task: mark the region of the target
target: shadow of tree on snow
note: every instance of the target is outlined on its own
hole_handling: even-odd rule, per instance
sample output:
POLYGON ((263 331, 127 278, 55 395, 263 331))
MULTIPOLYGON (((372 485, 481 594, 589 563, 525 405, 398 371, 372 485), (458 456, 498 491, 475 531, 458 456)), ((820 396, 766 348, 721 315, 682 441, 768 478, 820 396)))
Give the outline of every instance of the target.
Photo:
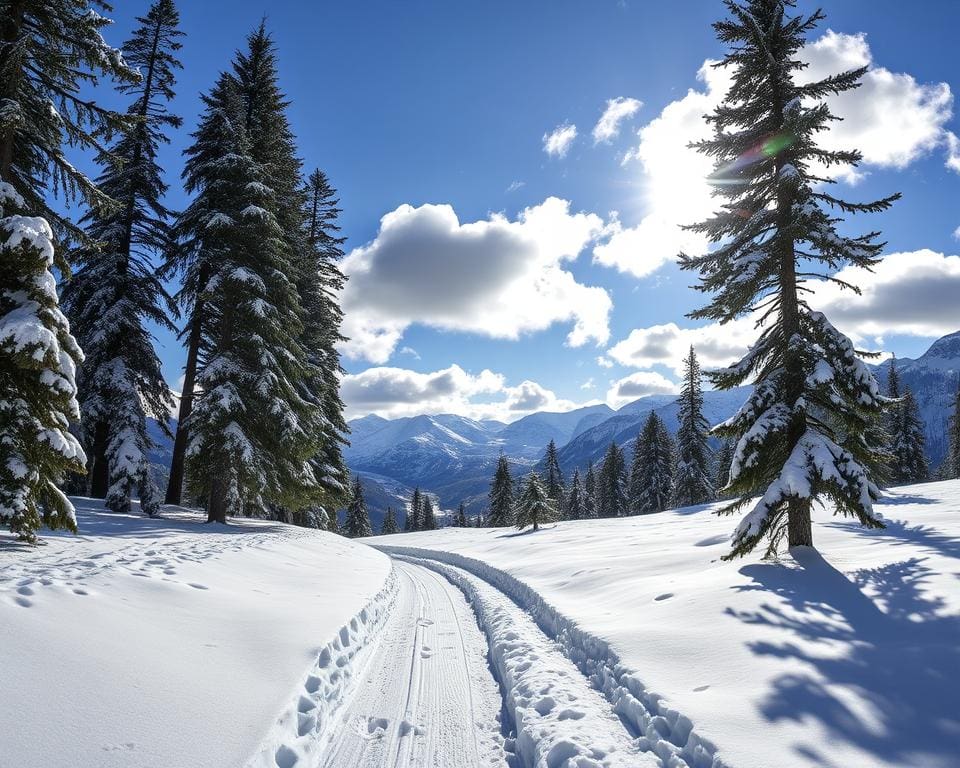
MULTIPOLYGON (((960 664, 960 617, 944 614, 943 599, 924 593, 931 572, 922 556, 855 573, 852 580, 825 561, 816 550, 803 547, 792 550, 797 567, 781 564, 750 564, 739 571, 753 580, 737 591, 765 591, 780 598, 779 604, 765 602, 758 611, 739 611, 728 607, 725 612, 747 624, 784 630, 784 642, 755 641, 748 644, 754 654, 788 660, 794 671, 777 677, 759 709, 768 721, 818 722, 836 741, 851 743, 887 764, 941 768, 960 764, 960 689, 956 677, 960 664), (824 648, 820 654, 811 645, 824 648)), ((798 753, 827 765, 831 747, 812 740, 794 745, 798 753)))

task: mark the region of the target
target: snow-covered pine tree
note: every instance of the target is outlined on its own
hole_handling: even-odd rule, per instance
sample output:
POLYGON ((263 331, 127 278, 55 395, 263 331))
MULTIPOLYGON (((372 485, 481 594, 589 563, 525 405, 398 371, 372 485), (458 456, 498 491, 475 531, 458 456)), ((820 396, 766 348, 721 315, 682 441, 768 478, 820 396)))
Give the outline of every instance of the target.
POLYGON ((62 292, 62 302, 73 332, 84 351, 85 360, 78 373, 82 434, 88 459, 89 495, 106 499, 106 507, 117 512, 129 512, 133 491, 139 492, 142 511, 151 516, 159 513, 160 499, 149 469, 147 417, 153 417, 165 432, 173 398, 163 377, 146 322, 175 331, 169 318, 177 309, 153 269, 152 257, 168 250, 170 238, 168 223, 170 212, 161 202, 168 188, 156 159, 159 145, 168 141, 166 130, 179 127, 182 120, 168 110, 174 96, 175 70, 182 66, 175 56, 180 47, 179 15, 172 0, 155 0, 124 47, 127 64, 143 73, 140 81, 119 84, 120 93, 134 97, 127 111, 132 125, 108 151, 101 151, 97 160, 104 169, 97 181, 99 188, 119 204, 112 208, 94 207, 80 220, 90 240, 70 256, 78 267, 62 292))
POLYGON ((80 89, 95 84, 101 75, 132 83, 140 78, 124 61, 120 51, 107 45, 100 31, 111 23, 90 6, 108 9, 107 3, 76 0, 37 0, 0 3, 0 287, 0 519, 24 540, 33 541, 38 527, 75 529, 74 508, 57 486, 68 472, 84 472, 85 456, 78 440, 68 430, 69 422, 79 419, 75 371, 83 356, 59 307, 53 268, 68 278, 71 269, 54 236, 83 238, 83 233, 57 212, 50 201, 52 194, 62 190, 68 198, 81 197, 90 208, 103 209, 116 204, 66 158, 62 146, 99 150, 116 129, 129 129, 128 119, 80 96, 80 89))
POLYGON ((728 498, 725 489, 729 481, 730 466, 732 462, 734 453, 735 445, 733 441, 728 439, 723 439, 715 454, 714 459, 714 486, 719 498, 728 498))
POLYGON ((514 502, 515 501, 512 477, 506 457, 501 453, 499 457, 495 473, 488 496, 490 505, 487 523, 490 527, 503 527, 513 524, 514 502))
POLYGON ((388 506, 381 526, 380 535, 388 535, 397 533, 398 529, 395 512, 392 507, 388 506))
POLYGON ((536 472, 530 472, 527 476, 522 490, 516 502, 514 516, 515 526, 520 530, 530 525, 535 532, 539 529, 540 524, 555 520, 557 515, 556 509, 546 490, 545 486, 536 472))
POLYGON ((598 484, 594 467, 592 460, 588 465, 588 469, 584 481, 583 508, 582 519, 596 519, 598 516, 598 484))
POLYGON ((322 504, 334 508, 345 503, 348 473, 342 453, 348 429, 344 416, 344 405, 339 393, 340 376, 344 373, 336 345, 345 339, 340 332, 342 313, 337 303, 337 296, 344 286, 345 279, 338 265, 343 253, 337 218, 340 212, 335 191, 322 171, 314 170, 309 177, 304 194, 305 208, 303 242, 298 244, 295 252, 298 256, 297 288, 303 310, 303 332, 299 341, 306 351, 311 369, 304 381, 305 396, 321 413, 323 427, 319 450, 311 463, 322 492, 322 504))
POLYGON ((206 499, 209 521, 225 522, 228 514, 260 515, 270 502, 295 511, 319 500, 319 487, 309 461, 317 452, 322 416, 300 393, 300 385, 309 369, 304 351, 297 341, 301 331, 299 298, 290 277, 292 269, 277 211, 278 202, 264 167, 252 158, 246 132, 236 117, 236 107, 244 105, 230 80, 221 78, 218 88, 219 101, 208 100, 203 131, 220 150, 207 170, 209 208, 188 210, 187 216, 202 215, 211 271, 202 293, 205 315, 201 331, 202 360, 197 373, 198 394, 187 424, 190 440, 187 453, 191 492, 206 499))
POLYGON ((678 400, 679 405, 678 418, 679 423, 676 439, 676 465, 673 484, 673 506, 681 507, 699 504, 713 499, 715 494, 711 472, 711 454, 707 441, 709 426, 702 412, 703 402, 700 366, 692 345, 684 362, 684 380, 681 394, 678 400))
POLYGON ((729 18, 713 25, 720 41, 732 49, 717 66, 732 70, 732 84, 722 104, 707 118, 715 130, 714 137, 694 144, 696 149, 715 159, 714 190, 726 200, 718 212, 690 229, 703 233, 718 247, 702 256, 680 255, 681 268, 700 271, 700 289, 713 295, 708 305, 690 315, 725 323, 751 313, 761 321, 759 337, 741 361, 709 376, 718 389, 728 389, 752 380, 755 386, 746 404, 715 433, 739 439, 730 471, 730 491, 739 498, 719 511, 729 514, 753 505, 736 529, 729 558, 744 555, 769 536, 768 554, 785 538, 790 545, 813 545, 810 512, 814 499, 830 499, 841 514, 855 517, 867 527, 883 527, 871 506, 879 491, 870 477, 882 455, 870 441, 871 422, 884 403, 876 381, 849 341, 803 299, 804 281, 812 277, 846 286, 831 273, 842 264, 867 268, 876 263, 883 246, 876 232, 850 238, 839 233, 836 213, 876 212, 888 208, 897 196, 868 203, 852 203, 836 198, 824 188, 823 167, 858 164, 858 151, 829 151, 815 141, 834 119, 824 98, 856 88, 866 66, 801 85, 794 76, 806 66, 798 55, 808 33, 825 17, 819 10, 808 16, 793 15, 794 0, 726 0, 729 18))
POLYGON ((459 504, 456 520, 456 527, 464 528, 468 527, 468 521, 463 502, 459 504))
POLYGON ((901 484, 919 483, 929 479, 929 467, 925 452, 924 426, 915 397, 909 387, 904 387, 902 396, 897 408, 898 414, 891 450, 893 457, 894 482, 901 484))
POLYGON ((673 471, 675 464, 673 443, 663 421, 655 412, 651 411, 635 443, 631 472, 629 500, 631 512, 635 514, 648 514, 662 511, 668 507, 673 494, 673 471))
POLYGON ((616 517, 628 514, 628 483, 624 453, 615 442, 611 442, 602 462, 597 484, 597 494, 598 498, 597 513, 599 517, 604 518, 616 517))
POLYGON ((570 485, 563 509, 563 518, 567 520, 578 520, 586 517, 584 491, 581 480, 579 469, 575 469, 570 485))
POLYGON ((420 530, 420 521, 422 513, 423 499, 419 487, 416 487, 412 495, 410 504, 405 516, 404 532, 410 532, 420 530))
POLYGON ((546 449, 544 461, 544 484, 548 495, 556 509, 561 509, 565 494, 565 485, 563 475, 559 463, 558 452, 555 441, 551 438, 546 449))
POLYGON ((344 535, 351 538, 358 538, 372 535, 372 530, 363 494, 362 484, 359 475, 355 475, 343 530, 344 535))
POLYGON ((423 499, 422 512, 420 516, 420 526, 419 530, 437 530, 437 521, 432 501, 428 494, 424 494, 423 499))

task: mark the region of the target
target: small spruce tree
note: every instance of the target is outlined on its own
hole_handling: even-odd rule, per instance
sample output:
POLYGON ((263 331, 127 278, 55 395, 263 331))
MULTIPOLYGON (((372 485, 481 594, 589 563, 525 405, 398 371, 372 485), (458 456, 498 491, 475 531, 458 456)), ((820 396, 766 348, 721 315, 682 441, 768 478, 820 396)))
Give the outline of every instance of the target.
POLYGON ((466 517, 465 507, 463 501, 459 505, 455 523, 456 527, 464 528, 468 526, 467 515, 466 517))
POLYGON ((832 275, 841 264, 868 269, 878 261, 883 246, 876 231, 852 237, 839 233, 840 214, 886 210, 898 196, 867 203, 849 203, 830 194, 822 167, 858 164, 860 152, 827 150, 816 143, 834 119, 825 99, 857 87, 867 66, 806 83, 794 79, 807 65, 799 54, 809 34, 824 17, 820 9, 807 16, 794 13, 795 0, 726 0, 729 17, 713 25, 720 41, 731 49, 716 66, 731 70, 731 86, 721 104, 707 118, 715 134, 694 147, 716 161, 712 180, 723 203, 710 218, 691 227, 717 246, 701 256, 680 255, 681 268, 700 272, 700 290, 713 294, 708 304, 690 316, 725 323, 749 314, 759 318, 759 337, 740 362, 709 375, 717 389, 730 389, 751 380, 754 390, 737 414, 714 431, 720 436, 738 440, 727 486, 737 498, 719 512, 730 515, 749 505, 751 509, 737 527, 728 559, 746 554, 767 537, 770 555, 785 538, 790 546, 813 545, 811 509, 815 500, 831 500, 838 513, 854 517, 867 527, 884 526, 871 507, 880 492, 871 478, 882 462, 883 450, 870 439, 883 403, 878 384, 848 338, 806 303, 804 281, 815 278, 852 288, 832 275))
POLYGON ((600 518, 611 518, 628 514, 628 483, 624 453, 615 442, 611 442, 602 462, 598 480, 598 505, 597 513, 600 518))
POLYGON ((905 387, 899 404, 897 408, 898 414, 891 450, 893 457, 894 481, 901 484, 917 483, 929 480, 929 468, 925 453, 924 425, 914 396, 909 387, 905 387))
POLYGON ((668 507, 673 494, 673 471, 675 464, 673 443, 663 421, 655 412, 651 411, 636 441, 632 465, 630 489, 630 507, 633 514, 648 514, 662 511, 668 507))
POLYGON ((420 522, 420 518, 422 513, 423 499, 419 487, 416 487, 412 495, 410 503, 406 513, 404 529, 405 532, 413 532, 421 529, 420 522))
POLYGON ((490 527, 504 527, 513 524, 514 503, 515 499, 514 494, 513 481, 506 457, 502 453, 498 460, 496 469, 488 496, 490 505, 487 523, 490 527))
POLYGON ((437 521, 432 500, 429 495, 424 494, 423 497, 422 511, 420 517, 420 526, 418 530, 428 531, 437 529, 437 521))
POLYGON ((953 399, 952 414, 948 419, 949 447, 949 453, 945 459, 946 469, 946 479, 960 479, 960 381, 958 381, 957 391, 953 399))
POLYGON ((681 507, 699 504, 713 499, 715 495, 710 468, 710 451, 707 441, 709 426, 702 412, 703 402, 700 368, 693 345, 684 363, 684 379, 682 392, 678 400, 679 406, 678 418, 679 425, 676 437, 676 465, 673 484, 673 506, 681 507))
POLYGON ((546 449, 544 461, 544 484, 549 497, 557 509, 561 509, 565 493, 565 487, 563 475, 560 467, 557 447, 555 441, 551 438, 546 449))
POLYGON ((564 511, 563 518, 569 520, 578 520, 586 517, 584 491, 581 480, 579 469, 575 469, 571 482, 569 491, 564 506, 564 511))
POLYGON ((598 516, 598 505, 597 501, 598 493, 598 486, 595 469, 592 460, 589 464, 584 483, 583 506, 583 519, 596 519, 598 516))
POLYGON ((520 530, 530 525, 535 532, 542 523, 550 522, 556 519, 556 510, 539 476, 534 472, 530 472, 527 476, 522 492, 517 500, 514 516, 516 527, 520 530))
POLYGON ((398 532, 397 522, 394 510, 392 507, 388 506, 381 526, 380 535, 387 535, 394 534, 398 532))
POLYGON ((347 513, 343 531, 345 535, 351 538, 358 538, 372 535, 372 529, 364 498, 360 475, 355 475, 350 502, 347 509, 347 513))

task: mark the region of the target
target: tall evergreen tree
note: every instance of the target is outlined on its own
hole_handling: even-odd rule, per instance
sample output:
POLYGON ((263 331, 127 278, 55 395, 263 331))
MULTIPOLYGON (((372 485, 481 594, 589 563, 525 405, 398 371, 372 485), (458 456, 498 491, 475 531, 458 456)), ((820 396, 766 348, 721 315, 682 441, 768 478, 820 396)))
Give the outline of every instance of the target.
POLYGON ((597 494, 598 498, 597 511, 598 516, 602 518, 616 517, 628 514, 628 480, 624 452, 612 441, 602 463, 597 484, 597 494))
POLYGON ((564 519, 571 520, 578 520, 586 517, 586 507, 584 495, 584 491, 581 480, 579 469, 575 469, 568 494, 564 506, 564 519))
POLYGON ((754 312, 762 322, 759 338, 741 361, 710 376, 717 389, 730 389, 751 379, 755 386, 744 408, 715 432, 739 439, 730 473, 730 491, 740 497, 720 511, 729 514, 753 504, 735 531, 730 557, 743 556, 768 536, 770 554, 785 537, 790 545, 813 545, 810 508, 816 499, 830 499, 841 514, 852 516, 868 527, 883 527, 871 506, 879 491, 870 477, 883 455, 867 438, 883 401, 876 380, 848 340, 804 300, 804 281, 812 276, 850 288, 831 274, 840 264, 868 268, 877 262, 883 246, 876 232, 850 237, 838 233, 839 218, 831 211, 846 213, 883 211, 897 196, 868 203, 852 203, 835 198, 823 186, 822 167, 857 164, 862 156, 856 151, 829 151, 817 145, 817 139, 833 119, 825 98, 856 88, 867 67, 800 84, 794 75, 806 66, 798 55, 807 36, 824 17, 819 10, 806 17, 793 14, 794 0, 725 0, 729 18, 713 25, 721 42, 732 48, 718 66, 732 70, 732 84, 723 102, 708 118, 716 133, 694 146, 715 160, 714 189, 726 200, 717 213, 690 229, 703 233, 718 247, 700 257, 681 254, 681 267, 700 271, 700 289, 713 294, 710 303, 690 316, 724 323, 754 312))
POLYGON ((437 530, 437 521, 432 501, 428 494, 424 494, 423 499, 422 512, 420 518, 420 525, 419 530, 437 530))
POLYGON ((632 466, 629 497, 631 513, 642 514, 660 512, 668 507, 673 494, 674 445, 664 423, 656 413, 651 411, 636 441, 632 466))
POLYGON ((157 159, 158 146, 169 141, 165 131, 179 127, 182 121, 167 108, 174 96, 175 70, 182 67, 175 54, 180 48, 179 13, 171 0, 155 0, 124 47, 127 63, 144 73, 140 81, 120 84, 119 91, 134 98, 127 111, 133 123, 109 151, 101 152, 97 161, 105 168, 96 184, 120 205, 109 209, 93 207, 81 220, 91 241, 73 253, 73 261, 80 266, 63 290, 63 303, 72 329, 86 356, 78 376, 79 397, 90 481, 89 495, 106 499, 106 507, 118 512, 128 512, 133 491, 138 490, 143 511, 152 516, 159 512, 160 500, 149 469, 148 451, 151 446, 146 419, 152 416, 165 429, 173 399, 164 379, 146 322, 174 330, 168 316, 177 310, 154 271, 152 257, 169 249, 169 211, 161 202, 167 190, 157 159))
POLYGON ((535 532, 539 529, 540 524, 555 520, 557 515, 556 509, 546 490, 544 485, 536 472, 530 472, 527 476, 522 491, 517 500, 514 515, 515 526, 520 530, 530 525, 535 532))
POLYGON ((388 535, 398 533, 398 528, 395 513, 392 507, 388 506, 381 526, 380 535, 388 535))
POLYGON ((372 535, 372 530, 364 498, 360 476, 355 474, 352 489, 352 493, 343 530, 344 534, 351 538, 358 538, 372 535))
POLYGON ((455 523, 456 527, 464 528, 468 526, 468 522, 464 504, 462 501, 459 505, 455 523))
POLYGON ((303 197, 305 202, 304 242, 298 245, 296 251, 299 257, 296 282, 304 319, 300 341, 305 350, 311 367, 304 381, 306 397, 322 414, 322 430, 319 450, 311 462, 322 492, 324 505, 337 506, 343 503, 347 488, 347 472, 342 453, 348 429, 344 416, 344 404, 339 393, 340 376, 344 373, 336 345, 345 339, 340 332, 342 314, 336 298, 344 286, 345 278, 339 267, 344 239, 338 236, 339 228, 337 221, 340 211, 335 191, 322 171, 314 170, 309 177, 303 197))
POLYGON ((63 146, 102 151, 101 140, 110 141, 114 130, 131 128, 127 119, 80 96, 81 89, 94 85, 101 75, 126 82, 136 82, 140 76, 126 64, 120 52, 106 44, 100 31, 112 22, 90 8, 110 9, 106 3, 75 0, 37 0, 33 2, 0 1, 0 287, 0 461, 0 521, 25 540, 33 541, 40 525, 75 530, 74 508, 57 486, 68 472, 83 472, 86 459, 78 440, 68 430, 69 422, 79 419, 75 371, 83 356, 59 307, 53 268, 66 278, 71 271, 58 239, 84 236, 52 206, 50 193, 62 190, 68 198, 81 197, 91 209, 105 209, 117 205, 66 158, 63 146))
POLYGON ((703 402, 700 367, 692 345, 684 364, 684 381, 679 401, 679 425, 676 437, 676 464, 673 486, 673 505, 679 507, 694 505, 713 499, 715 495, 710 464, 710 451, 707 441, 709 426, 702 412, 703 402))
POLYGON ((421 529, 420 519, 422 514, 423 501, 424 500, 418 486, 412 494, 411 501, 405 517, 404 531, 409 532, 416 531, 421 529))
POLYGON ((588 465, 588 469, 585 478, 584 485, 583 508, 582 519, 596 519, 598 516, 598 486, 595 469, 592 460, 588 465))
POLYGON ((559 510, 562 506, 565 494, 565 484, 559 461, 558 452, 555 441, 551 438, 546 449, 544 461, 544 483, 547 493, 555 508, 559 510))
POLYGON ((502 453, 499 457, 495 473, 488 496, 490 505, 487 523, 490 527, 501 527, 508 526, 513 523, 514 505, 514 496, 513 481, 506 457, 502 453))
POLYGON ((924 482, 929 479, 929 468, 925 453, 924 425, 914 396, 909 387, 905 387, 900 401, 897 407, 897 417, 891 450, 893 457, 893 482, 903 484, 924 482))

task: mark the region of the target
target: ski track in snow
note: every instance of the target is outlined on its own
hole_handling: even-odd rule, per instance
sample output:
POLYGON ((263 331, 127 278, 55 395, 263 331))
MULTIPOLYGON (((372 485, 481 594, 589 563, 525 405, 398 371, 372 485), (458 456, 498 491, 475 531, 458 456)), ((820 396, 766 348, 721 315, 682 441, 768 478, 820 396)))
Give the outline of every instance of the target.
POLYGON ((503 766, 507 758, 499 720, 502 700, 487 663, 487 643, 462 592, 439 575, 420 566, 397 562, 398 595, 376 643, 372 643, 362 660, 358 659, 355 686, 328 732, 329 740, 317 765, 323 768, 394 766, 398 768, 433 768, 503 766))

